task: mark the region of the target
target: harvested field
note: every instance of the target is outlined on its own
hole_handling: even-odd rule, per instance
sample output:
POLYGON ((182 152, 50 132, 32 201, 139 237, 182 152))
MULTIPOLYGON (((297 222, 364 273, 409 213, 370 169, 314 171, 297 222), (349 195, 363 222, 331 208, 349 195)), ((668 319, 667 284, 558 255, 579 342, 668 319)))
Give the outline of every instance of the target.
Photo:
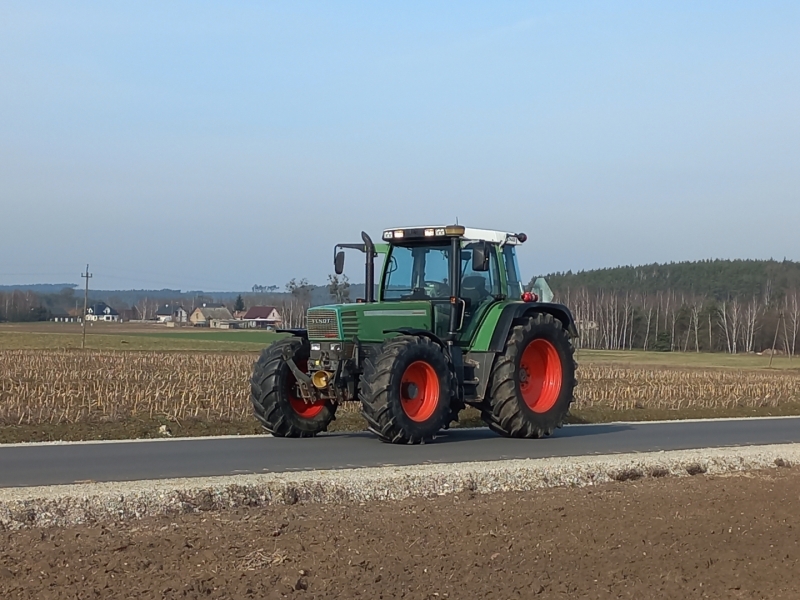
POLYGON ((249 372, 255 355, 236 353, 199 353, 68 351, 21 351, 0 351, 0 424, 75 423, 96 420, 112 421, 136 416, 152 418, 158 416, 170 420, 200 419, 211 420, 236 420, 250 415, 248 394, 249 372))
MULTIPOLYGON (((0 425, 68 424, 117 422, 129 419, 163 420, 171 422, 243 422, 251 419, 248 382, 255 353, 209 352, 129 352, 49 350, 0 350, 0 425)), ((800 403, 800 370, 776 370, 700 369, 591 363, 579 366, 579 384, 574 412, 647 410, 670 411, 794 406, 800 403)))
POLYGON ((619 410, 639 408, 652 409, 681 410, 687 408, 721 408, 775 406, 785 403, 794 403, 800 401, 800 371, 754 370, 740 370, 705 368, 699 369, 664 367, 655 367, 590 363, 579 366, 579 386, 576 393, 578 409, 599 406, 619 410))
POLYGON ((0 597, 20 599, 79 598, 409 598, 640 598, 797 598, 800 594, 800 550, 796 516, 800 508, 800 469, 786 468, 753 475, 652 479, 582 488, 558 488, 531 492, 482 495, 465 492, 438 498, 371 503, 348 510, 335 506, 298 504, 148 519, 130 523, 0 533, 0 597))

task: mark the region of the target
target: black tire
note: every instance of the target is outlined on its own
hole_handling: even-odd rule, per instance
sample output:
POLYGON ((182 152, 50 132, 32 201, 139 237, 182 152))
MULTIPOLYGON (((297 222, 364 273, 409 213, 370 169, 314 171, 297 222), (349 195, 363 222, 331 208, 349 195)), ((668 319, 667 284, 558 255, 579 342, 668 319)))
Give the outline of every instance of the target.
POLYGON ((363 415, 370 429, 384 442, 403 444, 417 444, 432 440, 440 430, 451 421, 451 401, 454 385, 448 361, 440 346, 424 336, 399 336, 385 341, 377 355, 364 361, 359 393, 363 415))
POLYGON ((504 353, 496 358, 489 384, 489 396, 482 409, 482 417, 490 429, 504 436, 518 438, 538 438, 551 435, 554 430, 565 423, 574 395, 576 364, 574 358, 574 347, 568 333, 564 330, 562 323, 549 314, 539 314, 526 318, 510 330, 504 353), (528 378, 529 363, 540 369, 541 378, 528 378), (527 356, 525 368, 521 367, 523 356, 527 356), (556 370, 556 359, 560 365, 560 372, 556 370), (528 348, 531 354, 524 354, 528 348), (547 382, 540 386, 542 380, 547 382))
POLYGON ((304 369, 310 353, 310 346, 307 340, 297 337, 290 337, 272 344, 263 351, 254 365, 251 381, 251 400, 256 418, 260 421, 264 429, 276 437, 312 437, 326 429, 335 416, 336 405, 326 401, 318 405, 297 404, 298 394, 292 397, 296 380, 283 357, 283 351, 287 346, 292 349, 293 359, 300 369, 304 369), (306 411, 305 415, 297 411, 306 411))

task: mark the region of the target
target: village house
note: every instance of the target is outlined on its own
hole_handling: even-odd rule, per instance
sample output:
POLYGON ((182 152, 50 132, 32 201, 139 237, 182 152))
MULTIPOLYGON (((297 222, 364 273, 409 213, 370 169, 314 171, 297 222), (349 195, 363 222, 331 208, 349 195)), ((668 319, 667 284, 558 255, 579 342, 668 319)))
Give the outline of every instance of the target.
POLYGON ((226 307, 222 306, 204 304, 195 309, 189 317, 189 321, 195 326, 204 326, 218 328, 222 328, 220 325, 234 321, 233 315, 226 307))
POLYGON ((117 322, 120 320, 120 316, 118 312, 103 302, 99 302, 87 308, 86 321, 98 321, 117 322))
POLYGON ((242 327, 253 328, 258 328, 273 329, 280 326, 282 322, 280 314, 276 308, 272 306, 254 306, 247 310, 242 319, 242 327))
POLYGON ((186 323, 190 317, 187 312, 181 305, 168 303, 159 307, 156 313, 156 319, 158 323, 186 323))

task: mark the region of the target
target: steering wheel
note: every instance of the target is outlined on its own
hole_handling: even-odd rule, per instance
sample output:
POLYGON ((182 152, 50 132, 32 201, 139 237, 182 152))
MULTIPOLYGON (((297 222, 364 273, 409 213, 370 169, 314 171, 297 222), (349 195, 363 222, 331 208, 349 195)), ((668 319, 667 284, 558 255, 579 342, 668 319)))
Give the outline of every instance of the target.
POLYGON ((432 288, 434 292, 431 296, 436 297, 449 297, 450 293, 449 285, 443 283, 438 281, 432 281, 424 280, 423 285, 427 288, 432 288))

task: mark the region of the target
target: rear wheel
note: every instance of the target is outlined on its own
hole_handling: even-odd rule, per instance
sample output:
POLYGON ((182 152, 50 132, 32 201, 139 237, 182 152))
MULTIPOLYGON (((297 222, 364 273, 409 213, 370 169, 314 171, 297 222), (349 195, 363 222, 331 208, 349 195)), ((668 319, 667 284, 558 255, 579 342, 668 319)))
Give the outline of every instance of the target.
POLYGON ((564 424, 574 395, 575 375, 574 347, 568 334, 559 321, 549 314, 538 314, 511 328, 504 353, 497 358, 489 384, 489 397, 482 410, 482 417, 489 427, 496 432, 509 437, 536 438, 549 435, 564 424))
POLYGON ((362 405, 362 413, 371 429, 382 441, 409 444, 422 443, 433 438, 439 430, 447 424, 451 415, 450 405, 453 387, 452 377, 448 362, 441 348, 428 338, 417 336, 400 336, 386 341, 376 357, 365 359, 359 394, 362 405))
POLYGON ((283 351, 287 346, 291 348, 294 362, 301 371, 306 372, 310 348, 309 343, 302 338, 292 337, 274 343, 263 351, 255 365, 251 379, 251 400, 256 418, 261 422, 265 430, 278 437, 310 437, 326 430, 330 422, 334 419, 336 406, 324 399, 308 404, 303 399, 298 388, 296 379, 283 357, 283 351))

